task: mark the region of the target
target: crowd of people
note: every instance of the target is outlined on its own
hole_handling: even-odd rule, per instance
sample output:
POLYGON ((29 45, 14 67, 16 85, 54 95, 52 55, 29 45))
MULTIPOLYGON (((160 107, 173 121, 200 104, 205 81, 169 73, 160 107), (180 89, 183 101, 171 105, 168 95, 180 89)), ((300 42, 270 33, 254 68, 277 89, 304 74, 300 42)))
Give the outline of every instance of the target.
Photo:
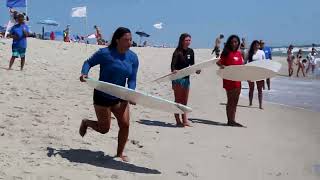
MULTIPOLYGON (((128 89, 136 89, 137 74, 139 67, 139 62, 138 57, 130 48, 132 45, 132 39, 131 30, 120 26, 114 33, 110 45, 101 49, 92 55, 89 59, 84 62, 81 73, 80 81, 85 82, 91 68, 100 64, 100 75, 99 80, 122 86, 128 85, 128 89), (108 75, 112 72, 112 76, 108 75)), ((127 162, 127 158, 123 153, 129 134, 129 121, 130 117, 129 110, 129 104, 135 105, 135 102, 128 102, 100 91, 94 89, 93 98, 93 102, 98 121, 86 120, 82 120, 79 130, 80 136, 85 136, 88 127, 98 132, 104 134, 109 132, 111 120, 111 113, 113 113, 118 121, 119 128, 117 156, 127 162)), ((240 39, 237 35, 231 35, 224 44, 223 51, 220 50, 224 35, 220 34, 216 39, 214 48, 212 52, 218 60, 216 64, 222 69, 231 65, 241 65, 255 61, 266 60, 272 60, 272 52, 270 47, 266 46, 263 40, 254 40, 248 48, 244 38, 240 39)), ((9 37, 13 38, 12 49, 12 56, 9 65, 10 70, 16 58, 21 57, 21 70, 23 70, 27 45, 27 39, 30 35, 29 29, 25 22, 25 15, 19 14, 16 18, 16 23, 10 30, 9 37)), ((172 56, 171 67, 171 72, 176 73, 180 70, 195 64, 195 55, 193 49, 190 48, 191 42, 191 35, 184 33, 180 36, 178 44, 172 56)), ((243 127, 243 125, 236 121, 236 116, 237 106, 242 86, 240 81, 232 81, 223 79, 223 87, 226 92, 227 98, 226 113, 228 126, 243 127)), ((315 57, 317 53, 314 47, 307 58, 303 59, 301 49, 295 56, 292 51, 293 45, 288 48, 288 62, 289 76, 292 76, 293 72, 292 66, 295 58, 298 66, 297 77, 300 70, 305 74, 310 70, 313 72, 315 68, 315 57)), ((187 106, 190 86, 190 78, 187 76, 182 78, 172 81, 172 85, 175 101, 176 102, 187 106)), ((252 103, 255 86, 257 86, 259 103, 259 108, 262 109, 263 89, 265 89, 265 80, 254 82, 248 81, 249 89, 249 107, 252 103)), ((186 112, 183 114, 174 114, 176 125, 180 127, 190 127, 186 112)), ((100 28, 93 26, 96 31, 95 36, 99 45, 105 45, 100 28)), ((70 43, 70 27, 68 26, 63 32, 63 40, 70 43)), ((270 79, 266 79, 268 90, 270 90, 270 79)), ((200 74, 201 70, 195 73, 200 74)))
POLYGON ((301 71, 303 76, 306 77, 306 76, 310 71, 311 68, 311 73, 314 74, 318 59, 317 61, 317 59, 318 53, 314 46, 311 51, 306 57, 303 57, 303 52, 300 48, 296 55, 293 52, 294 45, 290 45, 287 52, 288 72, 289 77, 291 77, 293 75, 294 71, 293 65, 297 65, 298 66, 296 74, 296 77, 299 77, 299 72, 301 71))

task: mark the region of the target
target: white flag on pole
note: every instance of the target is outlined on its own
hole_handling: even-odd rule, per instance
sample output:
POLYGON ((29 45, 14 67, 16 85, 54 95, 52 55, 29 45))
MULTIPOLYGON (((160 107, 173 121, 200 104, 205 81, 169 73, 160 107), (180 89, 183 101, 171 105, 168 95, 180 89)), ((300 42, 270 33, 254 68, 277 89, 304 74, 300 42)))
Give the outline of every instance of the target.
POLYGON ((153 25, 155 27, 153 28, 159 29, 163 29, 163 24, 164 23, 160 22, 158 23, 157 23, 153 25))
POLYGON ((10 22, 8 22, 6 27, 5 36, 3 37, 8 37, 6 36, 10 33, 9 32, 11 29, 15 24, 15 22, 11 20, 8 21, 10 22))
POLYGON ((78 7, 72 8, 71 16, 74 17, 86 17, 87 15, 87 13, 86 6, 82 7, 78 7))

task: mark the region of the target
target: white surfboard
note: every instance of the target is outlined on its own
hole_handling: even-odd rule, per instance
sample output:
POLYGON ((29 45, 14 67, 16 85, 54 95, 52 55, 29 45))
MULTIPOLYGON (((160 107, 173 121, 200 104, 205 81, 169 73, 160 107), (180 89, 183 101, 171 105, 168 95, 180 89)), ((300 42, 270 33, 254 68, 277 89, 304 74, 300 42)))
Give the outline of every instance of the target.
POLYGON ((188 76, 192 74, 196 73, 196 71, 201 70, 205 68, 207 68, 216 64, 216 62, 220 59, 213 59, 200 63, 196 64, 180 70, 176 73, 171 73, 161 77, 153 81, 154 82, 163 82, 170 81, 182 78, 186 76, 188 76))
POLYGON ((245 65, 241 65, 227 66, 223 69, 219 69, 217 72, 217 76, 218 75, 224 79, 235 81, 246 81, 248 80, 253 81, 266 80, 264 79, 275 77, 279 71, 281 67, 281 64, 276 62, 268 61, 254 61, 256 62, 249 63, 245 65))
POLYGON ((144 106, 149 108, 167 112, 174 113, 180 113, 191 112, 192 110, 190 107, 177 103, 158 97, 141 92, 137 91, 124 87, 109 83, 88 78, 86 81, 89 86, 95 89, 124 100, 136 103, 136 104, 144 106))

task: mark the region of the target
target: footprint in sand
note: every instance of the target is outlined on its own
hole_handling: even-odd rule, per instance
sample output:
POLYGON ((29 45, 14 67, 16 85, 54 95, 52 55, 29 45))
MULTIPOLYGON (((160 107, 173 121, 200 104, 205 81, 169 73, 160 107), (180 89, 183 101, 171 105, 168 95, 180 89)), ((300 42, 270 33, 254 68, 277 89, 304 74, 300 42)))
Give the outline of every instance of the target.
POLYGON ((19 115, 10 114, 6 114, 7 117, 14 118, 19 118, 19 115))
POLYGON ((111 177, 111 179, 119 179, 119 176, 118 175, 114 175, 114 173, 111 177))
POLYGON ((190 174, 187 172, 177 171, 176 173, 182 176, 188 176, 190 174))
POLYGON ((143 148, 143 145, 140 145, 140 142, 136 140, 131 140, 131 142, 132 144, 137 146, 139 148, 143 148))

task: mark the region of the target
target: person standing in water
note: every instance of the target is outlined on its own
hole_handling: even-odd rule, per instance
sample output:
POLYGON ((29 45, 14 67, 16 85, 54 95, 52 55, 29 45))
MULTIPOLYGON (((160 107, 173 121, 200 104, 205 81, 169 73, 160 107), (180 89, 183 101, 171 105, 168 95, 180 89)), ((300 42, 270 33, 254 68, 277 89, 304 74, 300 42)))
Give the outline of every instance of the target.
POLYGON ((299 74, 300 68, 304 77, 305 77, 304 66, 303 62, 301 61, 303 61, 302 58, 302 49, 299 49, 299 50, 296 57, 297 58, 296 63, 297 66, 298 64, 297 75, 295 76, 299 77, 299 74))
POLYGON ((313 75, 315 69, 316 63, 316 57, 317 53, 315 48, 312 48, 311 54, 310 52, 307 57, 308 62, 308 66, 306 70, 306 73, 308 73, 310 68, 311 68, 312 72, 313 75))
MULTIPOLYGON (((258 40, 254 40, 251 45, 248 54, 248 61, 249 63, 254 61, 265 60, 265 53, 261 50, 260 49, 260 44, 258 40)), ((258 91, 259 107, 261 109, 263 109, 262 105, 262 101, 263 97, 262 91, 264 83, 264 80, 260 80, 262 81, 256 81, 258 91)), ((255 83, 251 81, 248 81, 249 87, 249 106, 252 106, 252 102, 254 93, 255 83)))
POLYGON ((222 41, 222 39, 225 37, 223 36, 225 35, 221 34, 216 38, 215 43, 215 45, 213 50, 211 54, 213 54, 215 51, 216 58, 219 58, 220 56, 220 48, 222 41))
MULTIPOLYGON (((230 126, 241 127, 245 127, 241 124, 236 122, 235 117, 239 98, 241 90, 241 81, 234 81, 223 79, 223 88, 226 90, 227 98, 226 112, 228 121, 227 125, 230 126)), ((239 50, 240 43, 240 39, 237 35, 233 35, 228 38, 228 39, 224 48, 222 52, 221 59, 216 63, 222 70, 225 66, 236 65, 243 65, 244 61, 241 53, 239 50)))
MULTIPOLYGON (((265 54, 265 59, 268 60, 272 60, 272 49, 270 47, 266 46, 265 47, 265 42, 262 40, 260 40, 260 48, 265 54)), ((266 81, 268 89, 268 90, 272 89, 270 88, 271 84, 270 78, 267 78, 266 81)), ((265 84, 263 84, 263 89, 265 89, 265 84)))
MULTIPOLYGON (((110 46, 99 50, 83 64, 80 79, 81 82, 85 82, 91 67, 98 65, 100 65, 100 73, 99 80, 125 87, 127 83, 129 89, 136 89, 136 80, 139 63, 137 55, 129 49, 131 45, 132 37, 130 30, 124 27, 120 27, 114 32, 110 46)), ((88 127, 102 134, 108 133, 111 125, 111 113, 113 113, 117 120, 119 128, 118 139, 118 145, 116 157, 120 157, 124 161, 128 161, 127 157, 123 153, 129 134, 129 122, 130 118, 129 109, 129 102, 123 100, 100 91, 94 89, 93 98, 93 103, 98 121, 95 121, 84 119, 80 125, 79 132, 82 137, 85 136, 88 127)), ((130 102, 130 104, 134 104, 134 102, 130 102)))
MULTIPOLYGON (((172 57, 171 68, 172 73, 176 73, 180 70, 195 64, 194 57, 194 53, 193 49, 189 48, 189 47, 191 43, 191 37, 189 34, 185 33, 180 35, 178 46, 175 50, 172 57)), ((185 105, 187 105, 188 101, 189 93, 190 82, 190 78, 191 77, 188 76, 175 80, 172 81, 172 87, 174 92, 175 102, 185 105)), ((174 114, 177 126, 190 126, 186 113, 185 113, 183 114, 182 115, 182 123, 180 118, 180 114, 174 114)), ((201 71, 197 71, 197 74, 200 74, 201 71)))
POLYGON ((288 68, 288 74, 290 78, 293 74, 293 70, 294 72, 293 67, 294 56, 292 51, 293 49, 293 45, 290 45, 287 52, 287 56, 288 68))
POLYGON ((22 71, 24 67, 25 61, 25 55, 27 47, 27 38, 29 35, 29 28, 25 23, 25 17, 23 14, 19 14, 17 17, 17 24, 12 27, 10 31, 9 37, 13 38, 12 49, 12 56, 9 64, 9 68, 7 69, 11 70, 14 63, 15 59, 20 57, 21 59, 21 65, 20 70, 22 71))

